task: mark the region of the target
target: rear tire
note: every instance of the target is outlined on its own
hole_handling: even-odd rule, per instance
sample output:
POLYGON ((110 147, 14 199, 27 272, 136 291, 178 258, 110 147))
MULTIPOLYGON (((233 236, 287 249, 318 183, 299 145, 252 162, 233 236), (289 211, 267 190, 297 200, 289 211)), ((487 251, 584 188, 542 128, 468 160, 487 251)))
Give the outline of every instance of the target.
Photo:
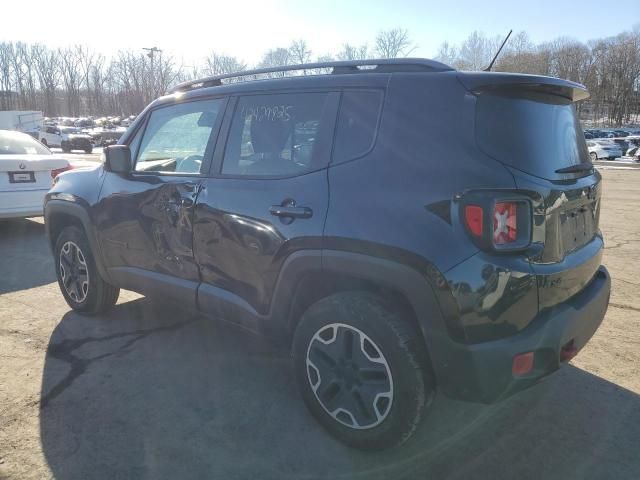
POLYGON ((596 153, 595 152, 591 152, 590 155, 591 161, 596 161, 598 158, 596 153))
POLYGON ((61 144, 61 149, 62 149, 64 153, 69 153, 71 152, 71 148, 70 147, 67 143, 63 142, 61 144))
POLYGON ((92 148, 87 148, 84 151, 86 152, 84 153, 91 154, 93 150, 92 148))
POLYGON ((105 312, 116 303, 119 295, 120 289, 109 284, 101 277, 96 265, 95 259, 83 230, 75 226, 68 226, 63 229, 57 238, 54 250, 54 254, 56 273, 60 289, 68 305, 74 310, 82 313, 91 315, 105 312))
POLYGON ((377 450, 400 445, 410 438, 420 421, 425 409, 433 399, 435 388, 422 336, 407 319, 373 295, 366 292, 341 292, 319 300, 305 312, 296 330, 293 343, 293 360, 297 381, 306 405, 321 425, 342 442, 354 447, 367 450, 377 450))
POLYGON ((44 146, 48 147, 48 144, 46 139, 44 137, 42 140, 41 138, 41 142, 44 146))

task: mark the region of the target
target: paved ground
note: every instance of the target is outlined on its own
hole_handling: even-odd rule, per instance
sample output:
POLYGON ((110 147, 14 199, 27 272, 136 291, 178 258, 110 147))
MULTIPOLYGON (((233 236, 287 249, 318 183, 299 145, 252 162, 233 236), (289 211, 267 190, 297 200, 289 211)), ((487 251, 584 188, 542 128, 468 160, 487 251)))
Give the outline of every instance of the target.
POLYGON ((605 261, 614 277, 611 307, 599 332, 575 360, 545 382, 501 404, 489 407, 455 402, 440 398, 415 439, 403 448, 371 455, 343 447, 322 431, 305 410, 296 392, 286 356, 260 339, 196 315, 174 311, 125 291, 114 311, 105 317, 87 318, 71 313, 59 294, 40 219, 0 223, 0 463, 0 479, 270 479, 394 479, 398 478, 513 479, 639 479, 640 471, 640 300, 638 296, 640 253, 640 171, 605 170, 602 226, 607 238, 605 261))
POLYGON ((101 162, 100 157, 102 153, 102 147, 95 147, 92 153, 88 154, 84 152, 79 150, 68 153, 64 153, 61 149, 55 148, 50 149, 57 157, 61 157, 66 159, 76 166, 80 166, 90 164, 89 162, 101 162))

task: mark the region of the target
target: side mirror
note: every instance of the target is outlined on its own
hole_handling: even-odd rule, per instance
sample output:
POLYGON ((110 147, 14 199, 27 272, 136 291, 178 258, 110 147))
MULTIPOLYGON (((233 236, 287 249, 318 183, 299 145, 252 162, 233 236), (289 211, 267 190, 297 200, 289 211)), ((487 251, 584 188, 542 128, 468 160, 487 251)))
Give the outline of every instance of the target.
POLYGON ((131 156, 131 152, 128 146, 124 145, 113 145, 104 148, 103 152, 105 157, 104 162, 104 167, 106 171, 121 174, 129 174, 133 168, 131 156))

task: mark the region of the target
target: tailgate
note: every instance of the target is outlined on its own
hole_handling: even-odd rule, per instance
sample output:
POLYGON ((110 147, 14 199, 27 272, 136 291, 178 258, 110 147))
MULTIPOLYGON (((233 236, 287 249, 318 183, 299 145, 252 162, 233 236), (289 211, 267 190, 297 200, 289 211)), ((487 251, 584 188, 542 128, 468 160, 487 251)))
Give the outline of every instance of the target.
POLYGON ((537 277, 540 308, 549 307, 566 300, 580 291, 592 280, 600 264, 603 244, 598 225, 601 193, 601 176, 593 168, 574 102, 588 97, 586 90, 580 85, 562 80, 536 76, 501 74, 461 74, 461 79, 476 96, 476 114, 475 131, 477 145, 485 154, 503 163, 513 174, 518 190, 530 196, 534 205, 532 235, 533 248, 529 258, 537 277))

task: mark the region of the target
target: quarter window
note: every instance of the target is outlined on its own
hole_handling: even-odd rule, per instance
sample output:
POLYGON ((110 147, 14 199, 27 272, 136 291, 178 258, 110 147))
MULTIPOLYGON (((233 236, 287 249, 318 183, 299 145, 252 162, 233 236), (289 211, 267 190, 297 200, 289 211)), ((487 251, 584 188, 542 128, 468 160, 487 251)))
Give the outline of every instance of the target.
POLYGON ((205 154, 210 138, 219 118, 224 101, 220 99, 203 101, 189 102, 162 108, 155 110, 151 114, 139 148, 135 170, 149 172, 190 173, 188 174, 200 173, 205 154))
POLYGON ((318 147, 321 129, 326 128, 328 101, 328 93, 298 93, 293 94, 258 95, 241 97, 238 102, 229 134, 222 167, 222 173, 232 175, 267 176, 285 176, 299 174, 314 168, 322 163, 318 147))
POLYGON ((345 162, 363 155, 369 151, 373 144, 375 137, 382 98, 381 91, 355 91, 345 91, 342 96, 340 111, 338 119, 333 161, 335 163, 345 162))

